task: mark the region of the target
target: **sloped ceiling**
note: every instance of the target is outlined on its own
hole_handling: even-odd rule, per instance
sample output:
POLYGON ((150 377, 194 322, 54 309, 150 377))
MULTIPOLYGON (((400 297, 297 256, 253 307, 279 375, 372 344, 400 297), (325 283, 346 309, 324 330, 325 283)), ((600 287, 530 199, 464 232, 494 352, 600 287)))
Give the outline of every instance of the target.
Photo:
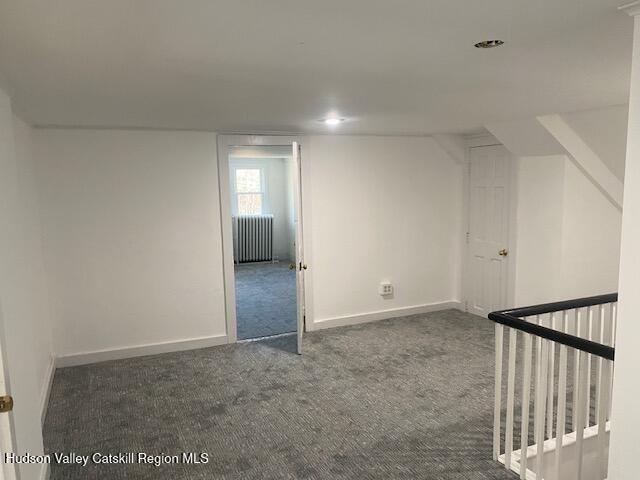
POLYGON ((347 1, 265 0, 67 0, 60 2, 40 0, 7 0, 0 3, 0 77, 13 98, 17 113, 34 125, 170 128, 224 131, 265 131, 399 134, 460 133, 474 131, 488 123, 549 113, 581 110, 628 102, 632 19, 617 10, 618 0, 455 1, 447 0, 353 0, 347 1), (333 111, 348 120, 334 130, 316 121, 333 111), (473 44, 483 39, 505 39, 505 46, 489 50, 474 49, 473 44))

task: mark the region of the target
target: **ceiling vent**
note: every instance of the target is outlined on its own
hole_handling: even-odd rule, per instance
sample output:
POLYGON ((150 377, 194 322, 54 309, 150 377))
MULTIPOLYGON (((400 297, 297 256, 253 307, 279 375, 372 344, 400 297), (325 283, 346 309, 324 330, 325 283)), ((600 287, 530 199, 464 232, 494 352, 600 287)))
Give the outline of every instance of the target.
POLYGON ((479 42, 474 45, 476 48, 480 48, 484 49, 497 47, 503 45, 505 41, 499 40, 489 40, 485 41, 479 42))

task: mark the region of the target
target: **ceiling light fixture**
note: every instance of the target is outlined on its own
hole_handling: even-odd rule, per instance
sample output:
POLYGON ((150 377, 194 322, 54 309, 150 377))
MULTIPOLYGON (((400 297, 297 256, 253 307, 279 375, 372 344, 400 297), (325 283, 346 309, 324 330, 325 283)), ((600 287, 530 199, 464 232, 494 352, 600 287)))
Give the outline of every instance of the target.
POLYGON ((324 119, 320 120, 327 125, 331 126, 335 126, 345 121, 345 119, 343 118, 333 117, 329 117, 324 119))
POLYGON ((474 46, 477 48, 487 49, 488 48, 494 48, 503 45, 505 42, 502 40, 497 39, 499 40, 488 40, 476 43, 474 46))

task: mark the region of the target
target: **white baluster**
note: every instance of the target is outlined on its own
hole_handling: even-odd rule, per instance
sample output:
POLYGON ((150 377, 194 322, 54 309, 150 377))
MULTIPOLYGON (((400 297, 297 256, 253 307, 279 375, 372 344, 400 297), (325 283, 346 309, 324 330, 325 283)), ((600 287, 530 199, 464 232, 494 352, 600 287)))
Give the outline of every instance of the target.
POLYGON ((574 391, 574 395, 577 399, 576 424, 576 479, 581 480, 582 478, 584 447, 585 412, 586 404, 586 398, 588 394, 587 361, 588 357, 586 352, 579 350, 580 372, 578 387, 574 391))
POLYGON ((523 370, 522 406, 521 431, 521 449, 520 472, 520 479, 525 480, 527 477, 527 454, 529 429, 529 417, 531 380, 532 358, 532 336, 524 332, 523 370))
POLYGON ((602 362, 602 374, 600 378, 600 390, 602 393, 597 414, 598 438, 598 449, 597 453, 600 472, 599 478, 603 480, 607 479, 607 463, 605 454, 607 450, 606 441, 606 418, 609 407, 610 400, 608 387, 610 380, 612 362, 606 359, 599 358, 602 362))
MULTIPOLYGON (((573 348, 573 361, 574 365, 573 370, 573 380, 572 411, 572 428, 575 432, 577 428, 577 411, 578 403, 577 386, 579 382, 580 364, 579 355, 579 351, 573 348)), ((575 309, 574 328, 574 335, 580 337, 581 335, 582 313, 580 309, 575 309)))
POLYGON ((503 325, 496 322, 495 329, 495 385, 494 418, 493 441, 493 457, 496 462, 500 454, 500 434, 501 412, 501 398, 502 394, 501 390, 502 370, 503 340, 503 325))
POLYGON ((510 469, 511 465, 511 454, 513 450, 513 428, 514 406, 515 384, 516 356, 517 330, 510 327, 509 344, 507 398, 507 408, 505 428, 505 468, 510 469))
MULTIPOLYGON (((596 360, 597 369, 596 376, 596 391, 595 406, 596 424, 600 424, 600 410, 603 392, 601 378, 602 380, 603 358, 598 356, 596 360)), ((603 304, 598 307, 598 315, 597 330, 595 328, 594 341, 605 345, 605 305, 603 304)))
MULTIPOLYGON (((554 398, 555 372, 555 342, 549 342, 549 363, 547 393, 547 439, 553 438, 554 398)), ((550 328, 557 330, 557 322, 555 313, 551 313, 550 318, 550 328)))
MULTIPOLYGON (((535 336, 535 343, 536 346, 535 351, 535 360, 536 364, 535 371, 535 387, 536 397, 534 397, 534 408, 537 409, 538 407, 536 403, 537 401, 537 392, 539 392, 541 387, 540 382, 541 384, 542 358, 541 354, 542 346, 542 341, 541 337, 535 336)), ((538 432, 539 432, 538 425, 538 416, 534 413, 534 443, 539 443, 538 432)), ((535 323, 539 325, 541 324, 541 320, 539 314, 535 318, 535 323)))
MULTIPOLYGON (((616 336, 617 320, 617 302, 611 303, 610 332, 610 339, 608 344, 613 347, 615 347, 616 336)), ((609 398, 612 399, 613 385, 613 380, 615 368, 615 363, 611 363, 610 368, 609 398)), ((608 405, 607 419, 609 420, 611 417, 611 410, 612 402, 610 401, 608 405)))
POLYGON ((536 393, 536 397, 534 406, 535 410, 536 435, 537 441, 536 468, 536 480, 543 479, 544 457, 544 446, 545 418, 547 375, 547 368, 549 363, 548 358, 548 340, 542 340, 540 352, 540 379, 536 393))
MULTIPOLYGON (((586 374, 587 382, 587 393, 585 401, 586 405, 585 414, 585 427, 590 427, 591 399, 591 379, 592 357, 591 353, 587 353, 587 376, 586 374)), ((593 340, 593 308, 588 306, 587 313, 587 327, 586 338, 589 340, 593 340)))
MULTIPOLYGON (((562 451, 563 443, 563 439, 565 432, 566 410, 566 392, 567 370, 567 347, 564 345, 559 345, 559 363, 558 376, 559 380, 558 387, 558 410, 556 428, 555 477, 557 480, 561 480, 562 451)), ((566 334, 568 331, 568 311, 563 312, 562 329, 566 334)))

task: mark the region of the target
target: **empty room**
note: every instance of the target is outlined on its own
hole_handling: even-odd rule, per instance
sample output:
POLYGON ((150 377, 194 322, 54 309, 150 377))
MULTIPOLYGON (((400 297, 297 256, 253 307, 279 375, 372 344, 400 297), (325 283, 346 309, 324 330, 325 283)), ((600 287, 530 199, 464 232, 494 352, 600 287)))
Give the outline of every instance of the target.
POLYGON ((299 207, 294 200, 299 188, 299 177, 292 151, 293 145, 252 147, 231 147, 229 157, 230 202, 232 219, 235 301, 237 336, 238 340, 248 340, 295 333, 297 328, 296 253, 296 225, 301 223, 297 219, 300 214, 299 207))
POLYGON ((151 479, 420 479, 635 480, 637 476, 640 379, 640 280, 640 1, 569 0, 454 2, 444 0, 254 1, 3 0, 0 7, 0 480, 151 479))

